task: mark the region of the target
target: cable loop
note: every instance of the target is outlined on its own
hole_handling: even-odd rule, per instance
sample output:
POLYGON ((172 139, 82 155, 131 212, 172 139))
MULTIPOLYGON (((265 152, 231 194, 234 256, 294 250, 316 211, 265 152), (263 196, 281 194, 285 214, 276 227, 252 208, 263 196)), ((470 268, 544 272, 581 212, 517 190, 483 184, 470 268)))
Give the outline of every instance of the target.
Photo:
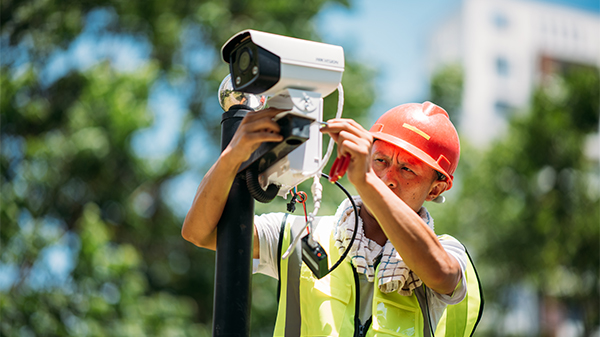
POLYGON ((296 202, 303 203, 307 200, 307 195, 304 191, 300 191, 295 194, 294 193, 294 197, 296 201, 296 202))

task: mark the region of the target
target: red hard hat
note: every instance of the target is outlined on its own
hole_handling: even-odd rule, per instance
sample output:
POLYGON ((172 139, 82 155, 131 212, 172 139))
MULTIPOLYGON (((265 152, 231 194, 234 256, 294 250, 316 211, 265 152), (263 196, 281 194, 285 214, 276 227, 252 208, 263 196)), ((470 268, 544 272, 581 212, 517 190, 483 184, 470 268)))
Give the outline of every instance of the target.
POLYGON ((422 104, 416 103, 403 104, 388 111, 379 118, 370 130, 374 138, 388 142, 405 150, 421 160, 434 169, 446 176, 449 185, 447 189, 452 187, 453 176, 459 160, 460 152, 460 147, 458 135, 445 110, 429 101, 422 104))

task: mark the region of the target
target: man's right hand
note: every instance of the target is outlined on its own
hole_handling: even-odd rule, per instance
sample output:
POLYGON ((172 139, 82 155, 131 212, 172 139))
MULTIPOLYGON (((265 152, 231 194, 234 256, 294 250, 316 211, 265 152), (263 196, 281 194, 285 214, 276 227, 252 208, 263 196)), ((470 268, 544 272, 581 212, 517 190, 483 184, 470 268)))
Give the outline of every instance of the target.
MULTIPOLYGON (((205 175, 198 189, 192 205, 187 215, 182 228, 182 237, 198 246, 214 250, 216 249, 216 227, 221 216, 233 181, 241 164, 250 158, 251 154, 264 142, 278 142, 284 140, 280 133, 280 127, 272 118, 284 110, 277 109, 267 109, 254 112, 250 112, 244 117, 232 139, 217 161, 205 175)), ((254 254, 255 258, 259 256, 259 248, 256 231, 255 238, 254 254)))
POLYGON ((284 138, 279 134, 280 128, 278 124, 272 119, 278 114, 284 111, 280 109, 268 108, 268 109, 250 112, 244 117, 237 130, 234 136, 227 147, 223 152, 223 155, 228 155, 235 162, 240 164, 249 159, 251 154, 264 142, 280 142, 284 138))

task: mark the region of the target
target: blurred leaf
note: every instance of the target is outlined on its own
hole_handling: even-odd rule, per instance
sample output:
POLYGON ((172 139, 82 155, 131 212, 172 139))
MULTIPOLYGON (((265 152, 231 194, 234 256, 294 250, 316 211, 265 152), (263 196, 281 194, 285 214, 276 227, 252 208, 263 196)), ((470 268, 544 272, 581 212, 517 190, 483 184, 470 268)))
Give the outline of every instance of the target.
POLYGON ((448 113, 453 124, 458 128, 460 124, 460 111, 462 99, 463 83, 463 74, 462 67, 457 64, 450 64, 436 71, 431 79, 430 90, 431 101, 443 107, 448 113))
MULTIPOLYGON (((181 218, 167 206, 166 184, 191 168, 186 154, 195 133, 209 134, 203 147, 218 152, 220 109, 216 101, 217 86, 228 71, 219 54, 221 44, 238 31, 251 28, 302 38, 319 40, 310 19, 330 0, 313 0, 306 2, 240 0, 156 1, 8 1, 2 1, 0 17, 2 55, 0 77, 1 148, 0 269, 8 275, 0 288, 0 335, 63 335, 86 336, 145 335, 164 336, 187 335, 202 336, 210 334, 215 255, 185 242, 180 235, 181 218), (170 113, 172 106, 153 103, 165 91, 177 97, 185 115, 173 149, 157 158, 139 157, 131 141, 155 124, 156 105, 170 113)), ((346 91, 345 116, 363 120, 374 98, 373 72, 348 59, 343 81, 346 91)), ((255 297, 253 335, 271 335, 276 308, 274 280, 259 280, 255 286, 255 297)), ((337 101, 335 93, 326 99, 326 115, 333 116, 337 101)), ((163 139, 153 138, 150 147, 158 146, 163 139)), ((211 166, 208 161, 194 171, 211 166)), ((284 210, 277 205, 273 203, 271 210, 284 210)), ((348 7, 347 0, 336 1, 348 7)))
POLYGON ((514 114, 507 135, 484 150, 476 150, 466 143, 460 144, 463 152, 456 176, 460 183, 447 204, 434 209, 436 219, 444 219, 436 223, 455 235, 471 249, 480 270, 488 303, 506 308, 505 295, 510 284, 533 284, 542 297, 556 298, 571 305, 574 311, 582 313, 586 332, 590 332, 600 324, 598 313, 599 299, 597 276, 600 272, 598 209, 600 192, 598 184, 598 161, 585 155, 586 139, 593 133, 598 133, 600 82, 597 69, 568 64, 561 73, 546 77, 534 94, 529 111, 514 114))

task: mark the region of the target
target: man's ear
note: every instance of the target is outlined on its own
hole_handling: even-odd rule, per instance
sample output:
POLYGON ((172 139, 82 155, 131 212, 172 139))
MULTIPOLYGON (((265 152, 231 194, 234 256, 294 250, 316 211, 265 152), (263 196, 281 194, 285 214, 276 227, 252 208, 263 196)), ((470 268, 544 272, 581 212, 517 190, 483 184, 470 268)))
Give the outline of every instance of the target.
POLYGON ((432 183, 432 184, 428 195, 426 199, 426 201, 431 201, 438 197, 441 194, 448 188, 448 182, 443 180, 437 180, 432 183))

